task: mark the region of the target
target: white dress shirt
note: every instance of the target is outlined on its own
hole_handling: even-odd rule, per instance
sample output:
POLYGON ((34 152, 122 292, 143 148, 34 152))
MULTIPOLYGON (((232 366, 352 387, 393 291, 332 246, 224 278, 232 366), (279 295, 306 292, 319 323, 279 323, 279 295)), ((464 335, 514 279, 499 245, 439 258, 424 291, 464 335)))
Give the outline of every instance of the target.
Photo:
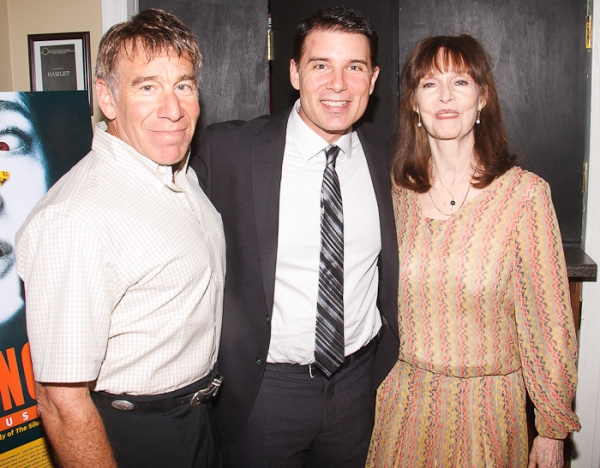
POLYGON ((96 129, 91 151, 41 199, 17 235, 17 264, 19 274, 25 282, 28 331, 35 376, 37 381, 59 383, 96 381, 93 390, 119 394, 160 394, 184 387, 207 375, 215 364, 221 328, 224 275, 224 237, 221 218, 200 188, 194 171, 186 166, 173 174, 171 167, 158 165, 106 131, 106 124, 100 123, 96 129))
MULTIPOLYGON (((315 335, 320 251, 321 246, 320 223, 320 203, 321 189, 326 160, 324 150, 330 145, 308 127, 298 114, 299 100, 290 115, 288 122, 280 191, 279 226, 271 339, 267 362, 308 364, 314 362, 315 335)), ((352 131, 335 142, 341 149, 337 158, 336 167, 341 187, 344 221, 344 306, 345 356, 350 355, 370 342, 381 328, 381 318, 376 306, 378 287, 378 273, 377 260, 381 250, 381 233, 377 202, 365 155, 356 131, 352 131)))

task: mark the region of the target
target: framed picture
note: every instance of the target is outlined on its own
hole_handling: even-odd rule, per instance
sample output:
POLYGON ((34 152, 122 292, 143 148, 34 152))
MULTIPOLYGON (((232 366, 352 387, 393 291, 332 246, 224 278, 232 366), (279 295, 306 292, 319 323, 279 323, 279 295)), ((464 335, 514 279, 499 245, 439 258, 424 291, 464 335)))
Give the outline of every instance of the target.
POLYGON ((71 32, 66 33, 38 34, 28 35, 30 74, 30 81, 31 91, 51 91, 86 90, 88 94, 91 112, 93 113, 93 102, 90 48, 90 32, 71 32))

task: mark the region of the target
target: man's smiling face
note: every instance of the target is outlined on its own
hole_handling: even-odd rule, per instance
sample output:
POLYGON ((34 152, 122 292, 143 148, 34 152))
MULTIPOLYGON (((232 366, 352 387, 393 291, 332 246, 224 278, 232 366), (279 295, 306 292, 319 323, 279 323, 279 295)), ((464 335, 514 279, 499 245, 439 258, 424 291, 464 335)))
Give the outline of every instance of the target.
POLYGON ((352 126, 365 112, 370 95, 373 91, 379 71, 378 67, 373 68, 370 58, 370 49, 368 40, 363 34, 335 31, 314 30, 305 38, 300 64, 291 59, 290 68, 290 79, 293 87, 299 91, 301 104, 300 116, 315 132, 331 144, 342 135, 348 132, 352 126))
POLYGON ((114 95, 104 81, 99 78, 97 86, 100 108, 108 119, 109 132, 127 143, 144 156, 161 165, 176 165, 186 156, 200 112, 196 81, 193 64, 185 57, 177 57, 166 53, 155 56, 149 62, 143 49, 130 54, 131 58, 122 51, 117 67, 119 82, 118 94, 114 95))

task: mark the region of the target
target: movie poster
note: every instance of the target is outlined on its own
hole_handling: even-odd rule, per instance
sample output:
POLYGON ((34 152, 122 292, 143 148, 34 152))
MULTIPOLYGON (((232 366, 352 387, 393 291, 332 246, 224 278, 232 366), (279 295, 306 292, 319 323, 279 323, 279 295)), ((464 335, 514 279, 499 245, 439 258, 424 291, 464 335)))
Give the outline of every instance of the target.
POLYGON ((49 467, 51 463, 47 453, 35 399, 35 387, 25 323, 26 306, 21 282, 17 274, 15 262, 15 234, 37 202, 52 184, 56 181, 90 150, 92 137, 90 110, 87 91, 1 92, 0 93, 0 401, 0 466, 13 468, 49 467))

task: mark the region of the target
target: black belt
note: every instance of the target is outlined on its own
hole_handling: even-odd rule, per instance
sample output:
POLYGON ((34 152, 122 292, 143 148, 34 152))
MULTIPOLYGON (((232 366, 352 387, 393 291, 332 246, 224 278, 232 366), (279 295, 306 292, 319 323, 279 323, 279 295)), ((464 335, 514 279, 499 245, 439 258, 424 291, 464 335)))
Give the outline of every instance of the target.
MULTIPOLYGON (((266 370, 280 372, 300 374, 309 374, 312 378, 316 375, 323 375, 317 368, 314 363, 306 365, 283 363, 266 363, 266 370)), ((340 365, 336 372, 338 372, 348 367, 349 365, 363 356, 373 349, 378 339, 372 339, 369 343, 345 358, 344 362, 340 365)))
MULTIPOLYGON (((153 399, 138 401, 136 396, 131 396, 126 394, 116 395, 104 392, 89 392, 93 401, 98 408, 104 408, 113 409, 135 413, 157 413, 166 412, 172 409, 187 405, 194 407, 211 400, 216 396, 223 381, 223 377, 217 374, 213 377, 205 378, 193 385, 200 385, 204 386, 210 382, 208 386, 188 395, 177 397, 158 395, 153 399)), ((146 399, 149 397, 142 397, 146 399)))

